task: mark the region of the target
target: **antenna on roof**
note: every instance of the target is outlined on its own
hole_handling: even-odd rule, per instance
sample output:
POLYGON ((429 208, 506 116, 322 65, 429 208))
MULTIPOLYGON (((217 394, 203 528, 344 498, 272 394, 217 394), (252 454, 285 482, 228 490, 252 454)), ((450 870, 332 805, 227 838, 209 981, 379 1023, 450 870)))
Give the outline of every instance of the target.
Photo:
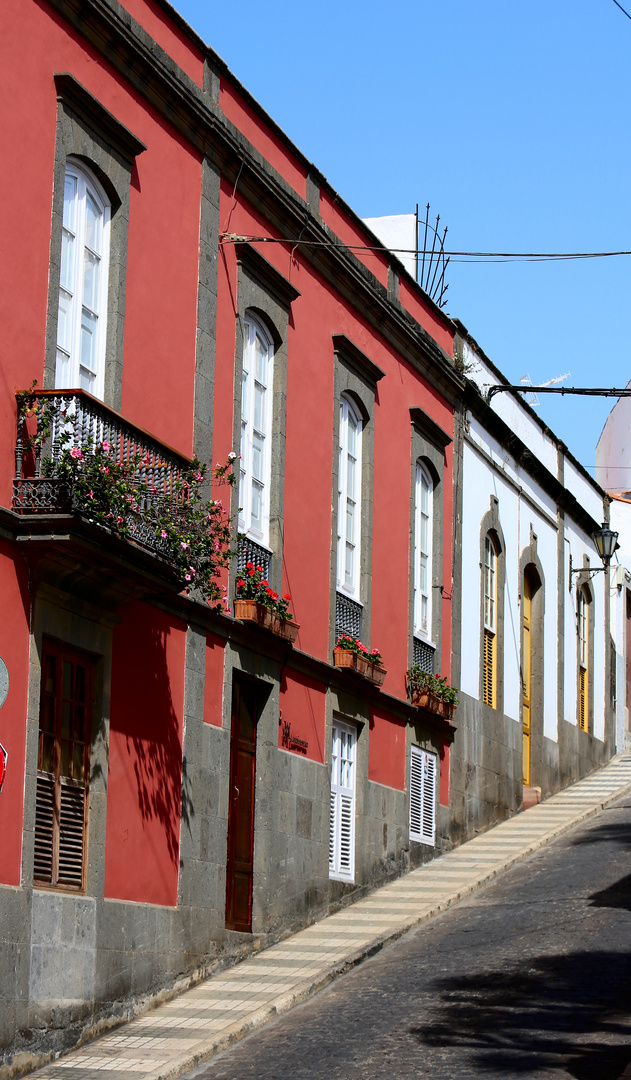
MULTIPOLYGON (((550 379, 544 382, 537 385, 543 387, 551 386, 560 383, 569 378, 571 373, 569 372, 550 379)), ((524 393, 524 400, 532 407, 538 406, 540 402, 536 392, 524 393)), ((525 386, 532 386, 533 384, 529 374, 524 374, 519 382, 525 386)))
POLYGON ((437 305, 443 309, 446 302, 445 297, 449 286, 445 282, 445 272, 450 261, 450 257, 445 257, 444 244, 448 229, 446 226, 441 236, 438 230, 440 215, 436 216, 436 226, 431 225, 429 221, 430 203, 426 207, 426 213, 423 225, 424 233, 422 248, 419 242, 421 224, 418 217, 418 203, 415 214, 416 222, 416 258, 417 282, 437 305), (431 248, 428 249, 428 234, 431 234, 431 248), (422 255, 421 264, 419 268, 419 251, 422 255))

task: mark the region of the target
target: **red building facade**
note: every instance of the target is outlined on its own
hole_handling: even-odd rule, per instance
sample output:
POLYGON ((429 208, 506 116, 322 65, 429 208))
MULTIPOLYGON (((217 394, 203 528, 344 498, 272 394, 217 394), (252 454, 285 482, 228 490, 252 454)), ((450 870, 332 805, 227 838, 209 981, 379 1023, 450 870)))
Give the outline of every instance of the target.
POLYGON ((8 752, 8 773, 0 799, 3 986, 10 1006, 0 1024, 6 1064, 66 1047, 105 1017, 124 1015, 131 1001, 313 919, 447 846, 451 722, 409 702, 405 675, 413 660, 451 676, 454 411, 463 387, 453 363, 454 327, 390 255, 360 250, 375 242, 361 222, 167 4, 155 0, 7 1, 2 7, 3 146, 19 148, 4 184, 2 299, 5 340, 0 391, 0 571, 4 601, 0 645, 10 684, 0 715, 0 740, 8 752), (19 419, 17 395, 34 384, 46 391, 38 400, 65 410, 56 432, 75 447, 107 443, 119 457, 132 447, 165 476, 185 474, 193 455, 211 465, 235 450, 239 475, 229 508, 242 536, 238 558, 224 580, 227 609, 220 614, 181 587, 171 564, 139 526, 123 537, 62 500, 55 484, 55 432, 39 446, 19 419), (261 564, 275 591, 289 594, 299 630, 295 643, 231 615, 237 565, 261 564), (384 685, 334 665, 334 643, 344 631, 383 653, 384 685))

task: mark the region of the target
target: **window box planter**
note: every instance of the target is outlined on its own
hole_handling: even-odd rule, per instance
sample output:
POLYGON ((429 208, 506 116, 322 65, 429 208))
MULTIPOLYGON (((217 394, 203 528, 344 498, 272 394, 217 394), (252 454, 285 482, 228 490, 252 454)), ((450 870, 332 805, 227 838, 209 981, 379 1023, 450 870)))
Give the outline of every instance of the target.
POLYGON ((347 649, 341 649, 335 648, 333 653, 334 661, 334 665, 339 668, 344 668, 352 671, 378 686, 382 686, 386 673, 386 669, 381 665, 371 663, 362 656, 357 653, 347 649))
POLYGON ((411 688, 411 703, 426 709, 431 712, 448 720, 452 720, 457 706, 453 703, 449 703, 438 697, 438 696, 427 691, 423 691, 416 688, 411 688))
POLYGON ((234 612, 235 618, 244 621, 250 621, 271 632, 290 643, 294 644, 299 628, 298 623, 288 619, 284 619, 277 613, 253 599, 234 599, 234 612))

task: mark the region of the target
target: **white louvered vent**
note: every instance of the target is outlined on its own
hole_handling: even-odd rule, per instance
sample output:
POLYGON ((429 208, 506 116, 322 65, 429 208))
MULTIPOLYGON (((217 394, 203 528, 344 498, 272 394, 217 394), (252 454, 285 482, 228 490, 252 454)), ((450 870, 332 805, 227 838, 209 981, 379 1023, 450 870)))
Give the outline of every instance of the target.
POLYGON ((336 721, 333 726, 330 817, 329 848, 329 877, 345 881, 354 881, 355 780, 356 730, 350 726, 336 721))
POLYGON ((435 846, 435 806, 437 757, 412 745, 411 749, 410 770, 410 839, 431 846, 435 846))

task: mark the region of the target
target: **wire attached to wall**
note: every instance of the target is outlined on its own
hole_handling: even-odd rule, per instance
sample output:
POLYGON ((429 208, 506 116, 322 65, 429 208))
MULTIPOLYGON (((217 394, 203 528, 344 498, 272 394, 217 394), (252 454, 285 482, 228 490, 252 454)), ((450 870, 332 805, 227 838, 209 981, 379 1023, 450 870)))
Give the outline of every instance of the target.
MULTIPOLYGON (((631 250, 622 250, 591 252, 494 252, 472 251, 449 251, 445 250, 444 254, 455 261, 500 263, 505 262, 545 262, 608 258, 631 255, 631 250)), ((314 248, 328 248, 336 250, 360 251, 368 253, 381 254, 422 255, 431 253, 431 249, 412 249, 389 247, 383 245, 335 244, 329 241, 302 240, 304 225, 297 239, 281 238, 243 234, 229 233, 227 227, 219 237, 220 244, 236 243, 240 242, 293 245, 293 252, 299 246, 314 248)))

